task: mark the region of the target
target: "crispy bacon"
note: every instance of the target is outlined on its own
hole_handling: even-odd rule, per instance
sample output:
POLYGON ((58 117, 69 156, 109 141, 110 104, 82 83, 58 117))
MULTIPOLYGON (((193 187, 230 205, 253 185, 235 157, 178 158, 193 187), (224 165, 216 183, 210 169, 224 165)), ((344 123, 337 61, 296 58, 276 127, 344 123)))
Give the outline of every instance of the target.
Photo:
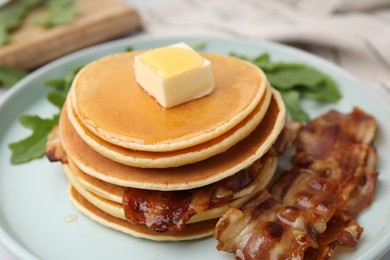
POLYGON ((293 158, 293 168, 281 176, 271 189, 271 193, 274 201, 271 206, 264 208, 264 201, 272 199, 270 195, 264 200, 265 195, 261 194, 255 199, 243 207, 242 211, 235 209, 231 209, 220 219, 213 235, 219 240, 218 249, 234 253, 238 259, 301 259, 329 259, 337 245, 350 247, 354 247, 357 243, 363 230, 353 219, 370 204, 374 196, 377 174, 376 170, 377 158, 375 151, 371 144, 375 135, 376 127, 376 120, 358 109, 354 109, 352 113, 345 115, 332 111, 307 124, 299 133, 296 144, 296 153, 293 158), (269 226, 279 226, 280 236, 269 236, 269 226))
POLYGON ((231 208, 221 218, 218 222, 213 234, 218 240, 218 245, 216 249, 234 253, 237 259, 298 259, 302 257, 306 249, 310 246, 316 246, 316 243, 312 240, 306 227, 305 218, 305 212, 296 207, 283 205, 274 199, 266 190, 260 192, 249 202, 244 205, 242 210, 231 208))
POLYGON ((278 154, 283 154, 286 150, 292 146, 296 139, 300 129, 301 129, 302 125, 300 122, 292 120, 286 120, 286 121, 285 125, 274 144, 273 143, 273 147, 277 153, 278 154))
POLYGON ((167 232, 174 232, 182 230, 185 226, 187 221, 193 216, 207 210, 212 209, 244 196, 253 196, 259 189, 263 189, 271 178, 276 167, 276 153, 271 149, 262 159, 257 161, 249 167, 244 169, 232 176, 210 185, 190 190, 172 191, 160 191, 128 188, 123 197, 123 206, 126 218, 130 222, 134 224, 144 224, 153 231, 162 233, 167 232))
POLYGON ((59 128, 57 124, 56 127, 55 125, 50 133, 49 132, 48 139, 46 145, 45 154, 48 159, 50 162, 54 162, 59 161, 63 163, 67 163, 67 156, 65 151, 61 143, 61 141, 59 133, 59 128))
MULTIPOLYGON (((237 192, 248 186, 257 178, 258 172, 262 170, 263 162, 275 157, 275 153, 280 154, 290 147, 295 140, 302 125, 298 122, 289 120, 286 124, 280 135, 270 151, 261 159, 248 168, 243 170, 236 174, 212 185, 192 190, 176 191, 154 191, 129 188, 124 195, 123 200, 123 207, 128 221, 132 223, 145 224, 152 230, 156 232, 175 232, 183 229, 187 221, 193 216, 206 210, 214 208, 222 204, 237 198, 236 196, 237 192)), ((246 194, 254 195, 255 191, 246 194)), ((263 181, 263 178, 258 178, 259 182, 263 181)), ((272 172, 267 174, 274 174, 272 172)))
POLYGON ((333 218, 327 223, 327 228, 325 232, 317 235, 318 248, 310 247, 308 248, 304 255, 304 260, 326 259, 330 259, 334 252, 336 246, 350 247, 351 248, 356 246, 364 229, 354 220, 344 222, 339 219, 333 218))

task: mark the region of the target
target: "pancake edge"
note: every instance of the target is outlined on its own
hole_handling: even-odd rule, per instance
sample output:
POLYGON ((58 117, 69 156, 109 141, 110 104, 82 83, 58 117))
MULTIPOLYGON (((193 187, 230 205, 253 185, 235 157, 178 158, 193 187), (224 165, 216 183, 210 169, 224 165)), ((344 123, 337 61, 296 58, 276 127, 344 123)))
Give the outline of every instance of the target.
MULTIPOLYGON (((81 118, 76 99, 76 85, 86 67, 80 70, 73 81, 71 88, 68 94, 71 96, 73 109, 82 122, 89 130, 102 139, 113 144, 126 148, 135 150, 161 152, 173 151, 182 149, 202 143, 217 137, 228 131, 240 122, 254 110, 256 106, 260 101, 266 90, 268 82, 265 74, 262 69, 247 61, 230 56, 219 54, 214 54, 212 55, 231 58, 246 64, 258 71, 263 79, 259 87, 259 91, 257 91, 252 101, 247 107, 211 132, 205 132, 205 133, 183 141, 175 141, 169 140, 167 144, 166 141, 160 143, 146 144, 141 142, 129 140, 122 135, 113 133, 94 126, 90 119, 81 118), (112 135, 112 138, 108 138, 107 135, 112 135)), ((90 63, 86 66, 89 66, 111 57, 123 55, 123 52, 118 54, 112 54, 90 63)), ((135 53, 141 53, 139 50, 135 53)))

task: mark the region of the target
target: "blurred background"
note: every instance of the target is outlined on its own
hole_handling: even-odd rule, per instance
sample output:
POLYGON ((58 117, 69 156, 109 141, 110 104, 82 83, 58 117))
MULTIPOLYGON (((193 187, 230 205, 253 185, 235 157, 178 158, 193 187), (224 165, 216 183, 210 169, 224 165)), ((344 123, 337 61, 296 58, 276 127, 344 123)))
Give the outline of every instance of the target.
MULTIPOLYGON (((390 0, 330 0, 326 1, 310 0, 249 0, 245 1, 227 0, 125 0, 51 0, 62 2, 57 8, 57 14, 52 15, 63 19, 72 16, 72 8, 66 5, 73 1, 77 6, 74 18, 67 23, 56 26, 52 24, 43 29, 33 23, 24 21, 19 28, 11 31, 8 44, 0 45, 0 64, 29 70, 41 66, 49 61, 72 51, 109 40, 137 35, 223 35, 251 39, 263 39, 285 43, 312 52, 341 66, 383 94, 389 96, 390 78, 390 0)), ((43 0, 29 0, 26 2, 38 2, 43 0)), ((1 39, 1 16, 0 18, 0 43, 1 39)), ((11 0, 0 0, 1 4, 11 0)), ((40 10, 32 12, 39 14, 40 10)))
POLYGON ((227 35, 234 37, 254 39, 263 39, 285 43, 312 52, 341 66, 385 95, 390 96, 390 0, 330 0, 326 1, 310 0, 249 0, 245 1, 225 0, 211 0, 207 1, 187 0, 150 0, 148 1, 130 1, 139 11, 142 17, 143 33, 147 34, 160 35, 196 34, 227 35))

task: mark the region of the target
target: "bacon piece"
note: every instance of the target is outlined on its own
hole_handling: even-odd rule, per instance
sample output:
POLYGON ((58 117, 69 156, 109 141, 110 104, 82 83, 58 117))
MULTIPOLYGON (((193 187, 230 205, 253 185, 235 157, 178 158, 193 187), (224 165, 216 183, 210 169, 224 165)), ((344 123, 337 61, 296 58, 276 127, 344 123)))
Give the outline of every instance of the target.
POLYGON ((130 222, 134 224, 144 224, 153 231, 162 233, 165 232, 175 232, 184 229, 187 221, 194 215, 210 209, 225 205, 226 203, 242 197, 248 196, 252 197, 258 190, 264 189, 271 179, 276 167, 276 153, 271 149, 262 159, 257 161, 249 167, 244 169, 232 176, 215 183, 199 188, 189 190, 175 191, 159 191, 128 188, 123 197, 123 206, 126 218, 130 222))
MULTIPOLYGON (((363 230, 353 219, 365 208, 371 203, 374 195, 377 176, 376 169, 377 157, 374 149, 371 145, 376 129, 376 123, 374 118, 355 108, 352 113, 345 115, 332 111, 307 124, 299 133, 296 143, 296 153, 293 159, 293 168, 281 176, 270 190, 275 202, 272 206, 253 217, 256 210, 254 206, 250 210, 245 204, 242 212, 236 209, 229 210, 218 223, 214 233, 219 242, 217 249, 235 253, 238 259, 255 259, 276 257, 281 258, 329 259, 337 245, 352 247, 356 245, 363 230), (299 237, 306 237, 306 243, 297 243, 297 236, 281 236, 277 238, 273 238, 267 235, 266 223, 277 223, 284 219, 290 220, 283 222, 284 233, 291 233, 296 234, 298 218, 300 224, 299 237), (267 241, 267 243, 252 243, 247 237, 256 237, 256 241, 267 241), (235 224, 246 221, 247 227, 235 224), (230 233, 235 234, 234 240, 229 239, 230 233), (286 208, 290 208, 291 214, 286 214, 286 208), (284 252, 278 254, 274 252, 284 252)), ((261 201, 247 203, 256 203, 261 206, 261 201)))
POLYGON ((344 222, 336 218, 332 218, 327 224, 327 228, 324 233, 317 236, 317 243, 319 244, 318 248, 309 247, 305 253, 304 258, 305 260, 326 259, 330 259, 334 252, 335 246, 351 247, 351 248, 356 246, 364 229, 355 221, 353 220, 346 222, 344 222))
POLYGON ((173 232, 183 229, 186 223, 196 212, 192 203, 191 204, 192 195, 190 191, 177 191, 171 192, 155 191, 140 189, 130 188, 126 190, 123 199, 123 206, 127 220, 132 223, 143 223, 150 229, 156 232, 162 233, 165 232, 173 232))
POLYGON ((48 159, 50 162, 54 162, 59 161, 63 163, 67 163, 67 156, 65 151, 61 143, 61 141, 59 133, 59 129, 58 125, 56 125, 49 134, 48 137, 46 144, 45 154, 48 159))
POLYGON ((310 246, 316 246, 316 244, 309 235, 304 220, 305 212, 295 207, 285 206, 276 201, 267 191, 261 191, 249 202, 244 205, 242 210, 231 208, 220 218, 214 231, 214 235, 219 241, 217 249, 234 253, 237 259, 273 259, 302 258, 306 249, 310 246))
POLYGON ((286 150, 292 146, 298 135, 300 129, 302 128, 302 124, 300 122, 292 120, 286 120, 286 121, 285 125, 274 144, 273 143, 273 147, 277 153, 278 154, 283 154, 286 150))
MULTIPOLYGON (((310 196, 316 201, 305 201, 311 205, 301 205, 307 209, 320 205, 320 201, 331 202, 336 210, 334 214, 345 221, 355 218, 357 214, 371 203, 375 189, 377 156, 371 145, 376 129, 376 120, 358 109, 354 109, 352 113, 345 115, 332 111, 311 122, 301 131, 297 140, 297 151, 293 159, 294 168, 290 171, 300 170, 300 174, 285 173, 274 186, 271 193, 277 199, 286 204, 302 203, 301 199, 310 196), (353 209, 354 213, 350 212, 353 202, 361 204, 353 209), (289 179, 288 183, 284 178, 289 179)), ((328 215, 333 216, 333 212, 329 210, 328 215)))

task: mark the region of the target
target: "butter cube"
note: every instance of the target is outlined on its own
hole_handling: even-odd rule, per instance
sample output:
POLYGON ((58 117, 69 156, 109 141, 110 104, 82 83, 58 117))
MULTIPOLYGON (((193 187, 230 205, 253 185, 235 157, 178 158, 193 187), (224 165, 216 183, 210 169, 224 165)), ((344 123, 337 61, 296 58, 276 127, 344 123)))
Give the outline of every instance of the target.
POLYGON ((192 100, 197 99, 209 94, 213 91, 215 85, 212 73, 210 61, 204 58, 196 52, 190 47, 184 43, 179 43, 170 46, 149 50, 135 57, 134 65, 134 69, 136 80, 146 92, 155 98, 162 107, 169 108, 192 100))

